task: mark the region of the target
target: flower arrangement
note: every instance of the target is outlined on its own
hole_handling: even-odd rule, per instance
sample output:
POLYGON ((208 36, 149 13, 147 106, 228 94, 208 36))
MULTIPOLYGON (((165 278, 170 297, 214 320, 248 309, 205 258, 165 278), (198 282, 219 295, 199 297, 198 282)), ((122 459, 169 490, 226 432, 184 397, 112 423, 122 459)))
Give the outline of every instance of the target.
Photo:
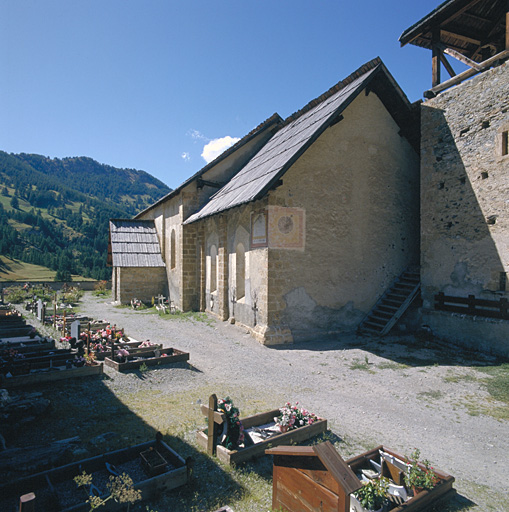
POLYGON ((237 449, 244 441, 244 429, 240 419, 240 414, 238 408, 235 407, 230 397, 226 397, 225 399, 218 399, 217 407, 218 411, 223 412, 227 418, 227 434, 221 442, 221 444, 230 450, 237 449))
POLYGON ((95 353, 91 351, 83 356, 86 362, 87 367, 88 366, 92 366, 94 365, 96 360, 96 356, 95 353))
POLYGON ((310 425, 321 418, 303 408, 298 408, 299 402, 296 402, 294 406, 288 401, 283 407, 279 408, 280 413, 279 416, 274 418, 276 425, 279 426, 282 431, 298 428, 306 425, 310 425))
POLYGON ((410 456, 410 462, 408 457, 406 457, 406 462, 408 466, 408 470, 404 476, 405 483, 408 488, 413 488, 415 493, 423 489, 431 489, 439 482, 439 478, 436 474, 430 462, 426 459, 419 461, 420 455, 420 449, 415 449, 410 456))
POLYGON ((354 492, 354 495, 364 508, 370 511, 376 511, 382 508, 387 498, 389 485, 389 480, 383 476, 378 478, 375 478, 368 481, 363 481, 361 488, 354 492))
POLYGON ((82 367, 83 366, 86 364, 86 360, 85 357, 81 356, 76 356, 73 361, 72 360, 74 366, 78 367, 82 367))
POLYGON ((155 345, 154 343, 150 342, 150 340, 142 341, 138 348, 142 348, 151 347, 155 345))
POLYGON ((129 351, 123 347, 116 352, 117 357, 120 359, 122 359, 128 356, 129 356, 129 351))
POLYGON ((102 343, 98 342, 96 343, 91 345, 91 350, 96 351, 94 352, 99 352, 101 353, 106 351, 107 350, 105 346, 102 343))

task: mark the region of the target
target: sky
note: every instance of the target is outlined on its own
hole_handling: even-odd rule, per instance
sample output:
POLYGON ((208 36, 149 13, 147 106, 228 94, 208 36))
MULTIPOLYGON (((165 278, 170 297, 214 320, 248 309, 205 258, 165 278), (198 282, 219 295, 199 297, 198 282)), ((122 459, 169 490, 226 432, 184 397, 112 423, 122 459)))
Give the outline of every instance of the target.
POLYGON ((431 87, 431 51, 410 45, 401 48, 398 39, 402 32, 438 6, 441 0, 11 0, 0 0, 0 149, 9 153, 35 153, 54 158, 85 156, 115 167, 144 170, 174 189, 221 152, 276 112, 285 119, 374 57, 380 56, 411 102, 422 99, 422 93, 431 87))

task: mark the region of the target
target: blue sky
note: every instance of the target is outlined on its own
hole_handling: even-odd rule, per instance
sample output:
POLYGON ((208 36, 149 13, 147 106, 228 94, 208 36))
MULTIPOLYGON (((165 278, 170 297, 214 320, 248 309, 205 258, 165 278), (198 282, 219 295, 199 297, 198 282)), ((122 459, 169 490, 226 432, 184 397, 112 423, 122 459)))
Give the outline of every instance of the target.
POLYGON ((408 45, 401 49, 398 40, 400 33, 435 8, 441 0, 307 0, 0 0, 0 149, 11 153, 36 153, 52 157, 87 156, 112 166, 145 170, 173 188, 204 166, 213 153, 203 151, 242 137, 275 112, 286 118, 373 57, 380 56, 411 101, 419 100, 431 82, 431 54, 427 50, 408 45))

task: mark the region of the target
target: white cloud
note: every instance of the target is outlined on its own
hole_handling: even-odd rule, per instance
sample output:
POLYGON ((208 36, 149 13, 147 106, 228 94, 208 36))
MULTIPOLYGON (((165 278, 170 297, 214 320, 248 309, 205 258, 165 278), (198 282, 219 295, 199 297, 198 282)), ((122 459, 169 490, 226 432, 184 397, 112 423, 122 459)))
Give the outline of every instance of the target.
POLYGON ((229 148, 239 141, 241 139, 235 137, 225 136, 225 137, 214 139, 209 142, 204 146, 203 151, 201 155, 207 163, 211 162, 213 160, 227 149, 229 148))
POLYGON ((192 138, 196 140, 203 140, 208 141, 211 139, 209 139, 202 134, 202 133, 197 130, 193 129, 191 129, 188 131, 188 135, 192 138))
POLYGON ((181 155, 182 159, 185 161, 189 161, 190 159, 190 154, 187 152, 183 152, 181 155))

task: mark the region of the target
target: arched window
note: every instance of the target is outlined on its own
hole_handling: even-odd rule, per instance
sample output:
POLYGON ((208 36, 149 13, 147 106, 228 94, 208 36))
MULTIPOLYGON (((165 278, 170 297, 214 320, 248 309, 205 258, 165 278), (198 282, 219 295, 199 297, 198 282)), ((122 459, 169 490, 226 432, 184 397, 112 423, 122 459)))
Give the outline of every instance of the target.
POLYGON ((175 231, 173 228, 171 232, 170 243, 170 269, 174 269, 176 265, 176 240, 175 231))
POLYGON ((210 293, 217 291, 217 249, 215 245, 212 245, 210 249, 210 293))
POLYGON ((239 243, 236 248, 236 300, 242 299, 245 295, 245 249, 243 244, 239 243))

